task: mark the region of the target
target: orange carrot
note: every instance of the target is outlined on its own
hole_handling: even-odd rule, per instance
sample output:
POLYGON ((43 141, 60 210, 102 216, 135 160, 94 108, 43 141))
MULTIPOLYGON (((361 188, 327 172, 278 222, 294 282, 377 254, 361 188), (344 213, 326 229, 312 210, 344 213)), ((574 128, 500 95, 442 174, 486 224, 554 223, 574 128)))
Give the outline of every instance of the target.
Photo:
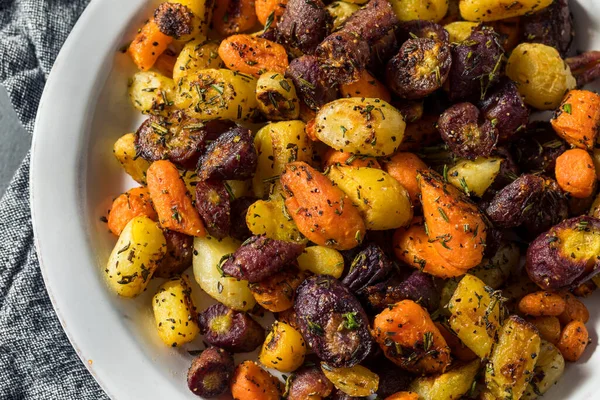
MULTIPOLYGON (((587 297, 593 293, 598 287, 594 282, 590 280, 585 282, 574 288, 571 291, 575 296, 580 297, 587 297)), ((591 213, 590 216, 592 216, 591 213)))
POLYGON ((443 373, 450 363, 450 349, 445 340, 431 319, 427 311, 412 300, 404 300, 386 308, 374 318, 372 334, 375 340, 380 346, 386 357, 401 367, 410 371, 425 374, 443 373))
POLYGON ((295 297, 295 292, 297 288, 307 276, 306 272, 290 267, 271 276, 259 282, 250 284, 250 289, 258 304, 267 310, 273 312, 281 312, 289 309, 293 306, 295 297))
POLYGON ((419 204, 419 190, 417 178, 418 172, 420 170, 427 170, 427 166, 416 154, 405 152, 397 153, 387 160, 384 160, 384 170, 399 182, 409 193, 413 205, 419 204))
POLYGON ((579 198, 587 198, 593 194, 597 180, 595 167, 592 159, 588 152, 582 149, 571 149, 566 151, 556 159, 555 172, 556 180, 559 186, 565 191, 571 194, 572 197, 579 198))
POLYGON ((156 211, 154 210, 148 189, 144 187, 140 187, 132 189, 116 198, 113 203, 108 218, 108 229, 118 237, 129 221, 138 216, 146 216, 151 219, 156 221, 158 218, 156 211))
POLYGON ((395 100, 391 103, 403 116, 406 123, 411 123, 420 120, 424 115, 424 102, 417 100, 409 100, 403 99, 401 100, 395 100))
POLYGON ((413 392, 412 392, 402 391, 404 392, 399 392, 389 396, 384 399, 386 400, 419 400, 419 397, 417 393, 413 392))
POLYGON ((546 317, 531 317, 526 320, 537 328, 541 338, 552 343, 556 345, 560 339, 561 331, 561 326, 560 322, 558 318, 553 316, 546 317))
POLYGON ((566 305, 564 298, 560 295, 555 293, 544 291, 539 291, 537 292, 531 293, 523 297, 518 304, 519 311, 524 314, 537 317, 542 316, 559 316, 565 311, 566 305))
MULTIPOLYGON (((308 124, 308 123, 312 121, 314 126, 314 120, 316 116, 316 112, 307 106, 305 102, 304 101, 300 101, 300 114, 299 118, 304 122, 308 124)), ((315 141, 319 141, 318 140, 315 136, 310 136, 311 140, 315 141)))
POLYGON ((367 71, 363 70, 358 80, 352 83, 346 84, 342 84, 340 87, 340 91, 343 97, 355 97, 374 98, 378 98, 387 102, 391 102, 391 95, 388 89, 367 71))
MULTIPOLYGON (((592 153, 592 157, 595 167, 596 171, 597 179, 600 180, 600 148, 595 148, 592 153)), ((600 143, 596 143, 599 144, 600 146, 600 143)), ((600 134, 599 137, 600 139, 600 134)))
POLYGON ((401 151, 412 151, 419 150, 424 146, 430 145, 440 138, 440 134, 436 127, 437 121, 440 115, 425 115, 417 121, 411 122, 407 122, 402 143, 399 149, 401 151))
POLYGON ((159 56, 154 65, 154 68, 161 74, 167 77, 172 78, 173 76, 173 72, 177 57, 174 53, 168 50, 159 56))
POLYGON ((572 90, 567 93, 555 115, 551 122, 556 133, 572 145, 576 147, 585 149, 592 150, 598 134, 597 130, 600 123, 600 95, 586 90, 572 90))
POLYGON ((422 217, 416 217, 409 228, 399 228, 395 233, 393 239, 394 252, 397 258, 409 265, 431 275, 445 279, 464 275, 467 270, 454 267, 441 257, 430 241, 425 230, 422 217))
POLYGON ((153 67, 153 66, 159 57, 167 48, 173 40, 173 38, 162 33, 159 27, 152 18, 148 23, 147 22, 137 35, 129 46, 128 51, 134 62, 140 70, 146 71, 153 67))
POLYGON ((160 225, 165 228, 192 236, 204 237, 206 233, 204 226, 197 211, 194 207, 186 186, 177 169, 170 161, 164 160, 153 162, 147 172, 147 181, 150 194, 159 218, 160 225))
POLYGON ((565 293, 563 296, 566 304, 564 312, 558 316, 559 321, 564 325, 568 324, 569 322, 576 321, 580 321, 584 323, 587 323, 590 317, 589 311, 585 305, 579 300, 569 293, 565 293))
POLYGON ((273 376, 268 372, 264 370, 253 361, 247 360, 238 365, 233 375, 230 387, 232 396, 236 400, 280 400, 282 393, 281 383, 273 376))
POLYGON ((435 322, 436 327, 439 329, 440 333, 444 338, 451 350, 451 354, 457 359, 461 361, 471 361, 477 358, 477 356, 474 352, 464 345, 460 339, 452 332, 442 324, 438 322, 435 322))
POLYGON ((565 360, 573 362, 577 361, 580 358, 588 344, 589 336, 587 329, 582 321, 572 321, 564 327, 559 341, 557 345, 565 360))
POLYGON ((314 142, 318 142, 319 140, 316 135, 315 128, 315 119, 313 118, 307 122, 305 127, 305 131, 310 140, 314 142))
POLYGON ((376 159, 372 157, 360 156, 356 156, 351 154, 347 152, 340 151, 333 149, 328 149, 325 155, 323 162, 323 168, 325 169, 330 166, 338 164, 357 168, 361 167, 365 167, 381 169, 381 165, 379 163, 376 159))
POLYGON ((433 241, 433 246, 442 258, 457 269, 467 270, 477 265, 482 261, 487 236, 486 224, 480 211, 465 195, 452 185, 444 181, 440 176, 430 171, 421 171, 419 175, 419 187, 421 191, 421 199, 427 234, 429 240, 433 241))
POLYGON ((286 195, 286 207, 301 233, 317 244, 340 250, 347 250, 355 247, 360 244, 366 232, 366 228, 359 211, 345 193, 337 187, 324 175, 303 162, 288 163, 280 179, 286 195))
POLYGON ((266 26, 271 14, 273 14, 271 26, 272 27, 276 26, 277 21, 284 13, 287 2, 287 0, 256 0, 255 5, 255 11, 258 19, 261 24, 266 26))
POLYGON ((217 0, 213 11, 212 20, 212 26, 220 35, 225 36, 244 32, 253 28, 257 22, 257 17, 255 7, 255 0, 217 0))
POLYGON ((511 51, 520 43, 521 37, 521 33, 520 19, 516 17, 495 21, 488 24, 499 34, 500 38, 500 42, 507 53, 511 51))
POLYGON ((262 38, 244 34, 230 36, 223 40, 219 47, 218 52, 226 67, 232 70, 258 77, 264 72, 271 71, 284 74, 288 66, 288 58, 287 53, 284 47, 278 44, 262 38))

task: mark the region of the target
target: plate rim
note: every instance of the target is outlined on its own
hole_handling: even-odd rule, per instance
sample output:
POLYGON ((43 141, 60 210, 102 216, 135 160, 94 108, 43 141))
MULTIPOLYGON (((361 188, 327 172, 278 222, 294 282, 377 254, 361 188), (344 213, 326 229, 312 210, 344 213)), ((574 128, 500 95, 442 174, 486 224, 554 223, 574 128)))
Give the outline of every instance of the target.
MULTIPOLYGON (((142 11, 151 4, 152 0, 129 0, 125 2, 118 0, 92 0, 81 14, 62 46, 47 78, 37 110, 32 137, 29 177, 29 197, 34 245, 46 291, 62 329, 83 365, 109 398, 137 398, 141 396, 152 398, 166 392, 157 384, 159 380, 149 378, 157 376, 155 372, 142 377, 148 388, 141 392, 140 385, 125 385, 117 383, 124 378, 112 372, 122 367, 120 362, 99 364, 94 361, 100 357, 99 350, 86 340, 85 327, 72 323, 74 311, 64 304, 80 299, 73 294, 57 293, 65 284, 57 285, 56 249, 53 256, 48 248, 52 246, 52 227, 46 222, 48 207, 44 203, 47 199, 42 197, 49 193, 46 182, 40 180, 47 167, 49 131, 58 129, 48 121, 58 121, 52 114, 61 106, 54 99, 73 95, 73 109, 91 111, 71 114, 73 121, 69 125, 80 129, 71 139, 62 134, 53 137, 73 140, 77 145, 72 147, 71 156, 65 159, 85 168, 77 171, 65 170, 74 186, 66 189, 76 195, 68 199, 75 208, 75 212, 86 210, 85 177, 87 166, 81 159, 83 155, 74 153, 87 147, 90 132, 85 130, 92 122, 98 96, 91 96, 98 83, 104 84, 113 64, 82 60, 83 54, 87 54, 89 58, 99 60, 111 60, 123 41, 123 32, 128 29, 129 23, 142 15, 142 11), (93 77, 81 85, 85 90, 78 94, 63 87, 71 72, 77 69, 73 62, 92 66, 84 78, 93 77), (96 54, 85 40, 99 38, 99 50, 96 54), (104 32, 112 32, 102 38, 104 32), (81 101, 77 103, 77 95, 81 101)), ((81 235, 80 241, 89 241, 89 234, 82 228, 86 218, 70 221, 71 228, 81 235)), ((88 251, 84 260, 88 261, 93 254, 88 251)), ((123 342, 131 342, 131 338, 125 336, 123 342)), ((126 328, 117 325, 120 331, 126 328)), ((63 198, 68 194, 60 194, 63 198)))

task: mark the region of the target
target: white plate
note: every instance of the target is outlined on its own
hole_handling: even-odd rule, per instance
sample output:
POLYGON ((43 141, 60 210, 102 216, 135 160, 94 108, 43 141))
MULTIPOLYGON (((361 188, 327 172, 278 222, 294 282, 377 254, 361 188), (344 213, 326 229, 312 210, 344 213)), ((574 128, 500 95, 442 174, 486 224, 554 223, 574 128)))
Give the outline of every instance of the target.
MULTIPOLYGON (((112 199, 134 184, 122 171, 112 155, 112 145, 119 136, 138 127, 141 117, 131 106, 127 97, 127 80, 134 72, 134 67, 126 55, 118 53, 120 46, 132 37, 157 3, 144 0, 93 0, 73 30, 57 59, 40 102, 33 141, 31 175, 31 203, 36 244, 46 287, 62 325, 78 355, 106 392, 114 399, 197 398, 188 391, 185 378, 191 357, 184 351, 168 348, 159 341, 153 326, 148 293, 133 301, 121 299, 107 290, 101 271, 115 242, 99 218, 106 214, 112 199)), ((596 310, 600 308, 600 294, 586 301, 593 314, 589 324, 592 342, 581 361, 568 367, 564 377, 544 398, 549 399, 595 399, 597 380, 600 376, 600 351, 596 351, 600 322, 596 310)), ((600 0, 575 0, 572 9, 576 17, 577 49, 600 49, 600 0)))

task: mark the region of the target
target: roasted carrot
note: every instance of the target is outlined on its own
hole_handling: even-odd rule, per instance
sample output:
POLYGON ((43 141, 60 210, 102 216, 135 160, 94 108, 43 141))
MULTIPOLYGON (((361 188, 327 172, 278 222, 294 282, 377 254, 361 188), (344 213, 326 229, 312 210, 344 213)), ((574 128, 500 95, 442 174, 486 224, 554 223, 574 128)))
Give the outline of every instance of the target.
POLYGON ((573 362, 577 361, 580 358, 588 344, 589 336, 587 329, 582 321, 572 321, 564 327, 557 345, 565 360, 573 362))
POLYGON ((159 27, 153 19, 144 25, 144 26, 136 36, 129 46, 128 51, 134 62, 140 70, 146 71, 153 67, 159 57, 167 48, 173 40, 173 38, 162 33, 159 27))
POLYGON ((556 345, 560 339, 561 331, 561 326, 560 322, 558 318, 553 316, 546 317, 530 317, 526 320, 537 328, 541 338, 552 343, 556 345))
POLYGON ((480 211, 468 198, 452 185, 444 181, 442 177, 430 171, 421 171, 419 175, 419 187, 421 191, 421 199, 428 238, 433 242, 433 246, 442 258, 457 269, 467 270, 479 264, 483 257, 487 235, 486 224, 480 211))
POLYGON ((441 323, 435 321, 435 324, 451 350, 451 354, 457 359, 461 361, 471 361, 477 358, 477 356, 474 352, 464 345, 464 343, 449 329, 441 323))
POLYGON ((340 250, 345 250, 353 248, 360 244, 366 232, 365 224, 358 209, 341 189, 337 187, 324 175, 303 162, 288 163, 280 179, 286 195, 285 205, 301 233, 316 244, 325 246, 340 250))
POLYGON ((276 25, 277 21, 284 13, 287 2, 287 0, 255 0, 255 10, 257 17, 259 21, 262 25, 266 26, 270 19, 272 28, 276 25))
POLYGON ((387 88, 367 71, 363 70, 358 80, 352 83, 346 84, 342 84, 340 87, 340 91, 343 97, 355 97, 374 98, 378 98, 387 102, 391 102, 391 94, 387 88))
POLYGON ((206 234, 204 226, 197 211, 194 207, 186 186, 177 169, 170 161, 165 160, 161 160, 153 163, 147 171, 147 179, 149 192, 159 218, 159 222, 162 227, 175 231, 194 236, 202 237, 206 234))
MULTIPOLYGON (((600 148, 597 148, 593 150, 592 155, 592 159, 594 163, 596 171, 597 179, 600 180, 600 148)), ((600 146, 600 143, 598 143, 599 144, 600 146)))
POLYGON ((383 161, 383 166, 384 170, 399 182, 409 193, 411 200, 414 205, 419 203, 419 190, 417 178, 419 169, 424 171, 428 169, 427 165, 415 154, 406 152, 400 152, 383 161))
POLYGON ((406 228, 399 228, 395 233, 393 239, 393 246, 396 257, 407 264, 424 272, 440 278, 445 279, 460 276, 465 274, 466 270, 454 267, 441 257, 430 241, 425 230, 422 217, 415 217, 410 227, 406 228))
POLYGON ((417 393, 413 392, 412 392, 402 391, 404 392, 399 392, 389 396, 384 399, 386 400, 419 400, 419 397, 417 393))
POLYGON ((427 311, 412 300, 403 300, 387 308, 375 317, 373 324, 373 337, 380 346, 387 358, 404 369, 414 372, 428 374, 443 373, 450 363, 450 349, 445 340, 431 319, 427 311))
POLYGON ((316 135, 315 128, 315 119, 313 118, 307 122, 305 127, 305 131, 310 140, 314 142, 318 142, 319 140, 316 135))
POLYGON ((558 318, 561 324, 565 325, 573 321, 580 321, 584 323, 587 323, 590 317, 589 311, 585 305, 579 300, 569 293, 565 293, 563 296, 566 304, 564 312, 558 316, 558 318))
POLYGON ((592 150, 598 134, 597 130, 600 123, 600 95, 586 90, 571 90, 566 95, 551 121, 552 126, 558 135, 575 147, 592 150))
POLYGON ((166 50, 164 53, 159 56, 154 65, 154 68, 161 74, 169 78, 173 78, 173 72, 175 64, 177 60, 177 56, 172 52, 170 50, 166 50))
POLYGON ((544 291, 536 291, 538 292, 531 293, 523 297, 518 304, 519 311, 524 314, 537 317, 544 316, 559 316, 565 311, 566 305, 564 298, 560 295, 555 293, 544 291))
POLYGON ((282 393, 281 383, 273 376, 268 372, 264 370, 253 361, 248 360, 240 363, 234 372, 230 386, 232 395, 235 400, 280 400, 282 393))
POLYGON ((583 283, 572 289, 572 291, 571 291, 575 296, 580 297, 587 297, 594 293, 598 287, 594 282, 590 280, 583 283))
POLYGON ((250 289, 258 304, 267 310, 273 312, 281 312, 290 309, 294 304, 295 292, 298 287, 308 275, 306 272, 297 270, 296 268, 288 268, 273 275, 259 282, 250 284, 250 289))
POLYGON ((566 151, 556 159, 555 170, 555 174, 557 183, 565 192, 570 193, 572 197, 579 198, 587 198, 593 194, 597 180, 596 170, 592 158, 588 152, 582 149, 571 149, 566 151))
POLYGON ((325 169, 330 166, 338 164, 357 168, 361 167, 365 167, 381 169, 381 165, 379 163, 376 159, 372 157, 362 156, 356 156, 351 154, 351 153, 340 151, 333 149, 328 149, 325 155, 323 162, 323 168, 325 169))
POLYGON ((514 17, 488 23, 499 34, 500 38, 500 42, 507 53, 510 53, 520 42, 522 35, 519 17, 514 17))
POLYGON ((257 22, 257 17, 255 7, 255 0, 217 0, 213 11, 212 20, 212 27, 221 35, 226 36, 244 32, 253 28, 257 22))
POLYGON ((412 122, 408 121, 405 129, 403 141, 399 149, 401 151, 414 151, 419 150, 424 146, 430 145, 440 138, 440 134, 436 127, 437 121, 440 115, 425 115, 416 121, 412 122))
POLYGON ((108 229, 118 237, 129 221, 138 216, 146 216, 151 219, 156 221, 158 218, 156 211, 154 210, 148 189, 144 187, 140 187, 132 189, 116 198, 113 203, 108 218, 108 229))
POLYGON ((288 59, 286 51, 284 47, 278 44, 259 37, 243 34, 231 36, 223 40, 219 47, 218 52, 226 67, 232 70, 258 77, 263 73, 268 71, 272 71, 284 74, 288 66, 288 59))

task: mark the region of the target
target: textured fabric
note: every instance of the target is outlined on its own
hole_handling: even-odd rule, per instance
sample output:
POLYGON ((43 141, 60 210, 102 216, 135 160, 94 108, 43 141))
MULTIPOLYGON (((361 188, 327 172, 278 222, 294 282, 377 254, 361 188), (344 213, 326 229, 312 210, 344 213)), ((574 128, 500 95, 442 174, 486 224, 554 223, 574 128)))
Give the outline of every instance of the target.
MULTIPOLYGON (((53 309, 44 286, 33 242, 31 216, 29 208, 29 154, 25 159, 0 203, 0 399, 103 399, 108 398, 87 371, 75 353, 62 329, 53 309)), ((87 4, 88 0, 0 0, 0 81, 6 88, 19 118, 28 132, 32 133, 35 115, 46 79, 59 50, 75 22, 87 4)))

